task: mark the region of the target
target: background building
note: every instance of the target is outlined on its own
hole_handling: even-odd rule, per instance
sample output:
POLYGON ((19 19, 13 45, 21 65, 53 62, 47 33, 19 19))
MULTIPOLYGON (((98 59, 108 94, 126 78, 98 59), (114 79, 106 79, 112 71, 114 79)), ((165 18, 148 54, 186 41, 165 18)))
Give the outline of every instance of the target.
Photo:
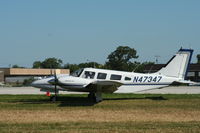
POLYGON ((58 74, 68 74, 70 73, 69 69, 36 69, 20 68, 0 68, 0 82, 10 83, 14 83, 18 82, 19 83, 23 83, 25 79, 29 79, 33 77, 42 77, 49 76, 54 74, 55 71, 57 75, 58 74))

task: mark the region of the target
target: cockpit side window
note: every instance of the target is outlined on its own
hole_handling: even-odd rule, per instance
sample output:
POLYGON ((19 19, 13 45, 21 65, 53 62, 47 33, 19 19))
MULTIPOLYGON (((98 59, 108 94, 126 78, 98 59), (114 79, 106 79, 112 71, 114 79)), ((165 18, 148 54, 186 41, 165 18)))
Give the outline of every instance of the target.
POLYGON ((90 79, 94 79, 95 73, 96 72, 89 71, 85 71, 83 77, 84 78, 90 79))
POLYGON ((77 70, 71 74, 69 75, 76 77, 78 77, 82 74, 83 70, 84 69, 80 69, 78 70, 77 70))

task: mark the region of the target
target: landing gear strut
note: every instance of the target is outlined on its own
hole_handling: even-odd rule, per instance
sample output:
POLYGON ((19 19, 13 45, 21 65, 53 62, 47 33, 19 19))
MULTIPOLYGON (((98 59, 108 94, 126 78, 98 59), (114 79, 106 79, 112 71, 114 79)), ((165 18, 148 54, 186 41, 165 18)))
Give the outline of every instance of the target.
POLYGON ((58 99, 58 95, 59 91, 57 90, 56 90, 54 95, 52 96, 50 96, 50 101, 52 102, 56 102, 58 99))
POLYGON ((88 99, 90 99, 90 100, 95 98, 95 93, 91 92, 88 94, 88 99))
POLYGON ((88 94, 88 98, 91 100, 92 100, 97 103, 102 101, 102 93, 100 92, 93 93, 95 92, 91 92, 88 94))

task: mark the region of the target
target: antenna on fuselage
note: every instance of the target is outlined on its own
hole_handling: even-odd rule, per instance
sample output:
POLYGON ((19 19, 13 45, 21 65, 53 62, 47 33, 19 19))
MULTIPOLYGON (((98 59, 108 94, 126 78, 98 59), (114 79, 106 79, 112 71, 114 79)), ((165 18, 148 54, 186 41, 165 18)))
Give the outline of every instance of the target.
POLYGON ((139 66, 143 65, 141 64, 143 63, 139 64, 136 64, 136 66, 132 72, 135 72, 136 69, 140 67, 139 66))
POLYGON ((148 75, 150 73, 153 67, 153 64, 152 64, 148 72, 148 75))
POLYGON ((154 56, 156 60, 156 64, 158 64, 158 59, 162 56, 156 55, 154 56))

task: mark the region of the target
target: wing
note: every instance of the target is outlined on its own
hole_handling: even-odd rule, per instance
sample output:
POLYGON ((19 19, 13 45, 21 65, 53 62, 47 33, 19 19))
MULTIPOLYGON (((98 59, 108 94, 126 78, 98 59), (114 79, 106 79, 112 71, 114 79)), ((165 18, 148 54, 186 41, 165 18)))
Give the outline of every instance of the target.
POLYGON ((87 88, 93 92, 102 91, 100 92, 107 93, 112 93, 117 90, 117 88, 121 86, 122 84, 122 83, 114 81, 97 81, 93 82, 86 86, 86 88, 87 88))

